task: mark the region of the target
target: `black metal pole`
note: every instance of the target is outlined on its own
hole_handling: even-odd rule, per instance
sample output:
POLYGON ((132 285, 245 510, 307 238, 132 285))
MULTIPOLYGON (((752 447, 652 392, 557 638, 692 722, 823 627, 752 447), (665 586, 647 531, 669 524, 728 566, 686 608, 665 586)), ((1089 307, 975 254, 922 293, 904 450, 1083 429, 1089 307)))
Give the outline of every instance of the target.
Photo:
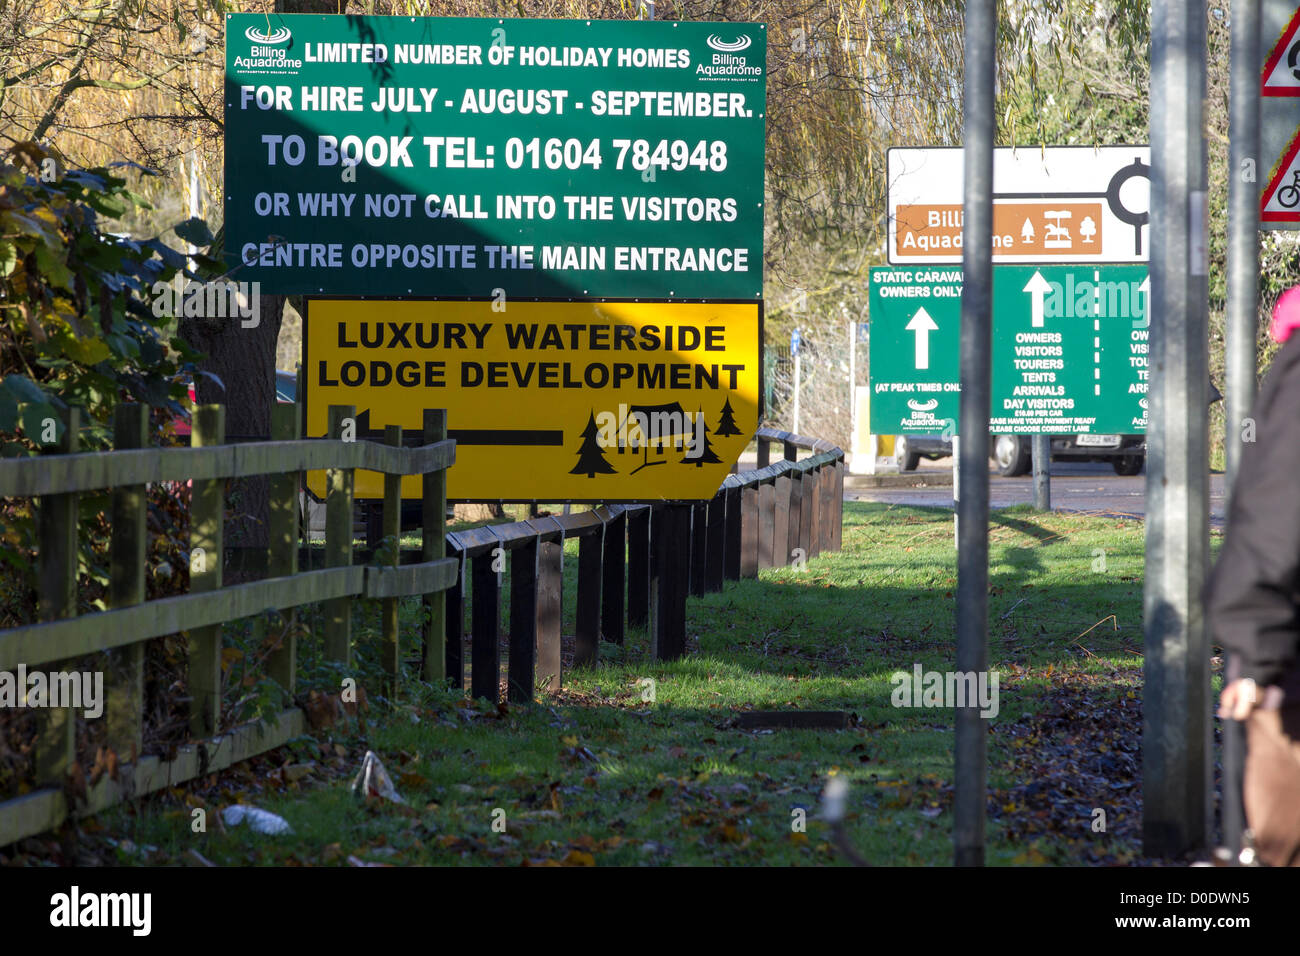
MULTIPOLYGON (((956 614, 957 670, 980 675, 987 670, 988 526, 989 488, 987 449, 991 395, 990 359, 992 302, 992 203, 996 13, 994 0, 967 0, 965 12, 963 284, 960 369, 961 381, 959 470, 961 491, 958 503, 958 577, 956 614)), ((955 865, 980 867, 984 862, 986 802, 987 728, 975 700, 956 710, 954 829, 955 865)))

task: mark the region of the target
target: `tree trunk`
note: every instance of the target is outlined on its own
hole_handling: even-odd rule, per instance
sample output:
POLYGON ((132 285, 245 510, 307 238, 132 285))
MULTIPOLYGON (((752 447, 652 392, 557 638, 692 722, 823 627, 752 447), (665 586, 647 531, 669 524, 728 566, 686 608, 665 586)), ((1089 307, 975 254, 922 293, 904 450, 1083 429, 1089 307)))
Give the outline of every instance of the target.
MULTIPOLYGON (((270 433, 271 410, 275 403, 275 363, 277 343, 285 299, 281 296, 258 296, 259 321, 255 327, 244 328, 238 318, 213 319, 195 318, 182 319, 180 333, 192 346, 206 354, 200 369, 217 377, 221 384, 204 375, 195 384, 196 399, 199 404, 219 403, 226 405, 226 425, 228 440, 266 439, 270 433)), ((233 480, 228 484, 225 536, 226 545, 233 547, 266 547, 268 543, 269 481, 266 475, 253 478, 233 480)))
MULTIPOLYGON (((196 384, 197 402, 225 404, 228 436, 268 438, 275 397, 276 349, 286 297, 259 295, 259 324, 245 329, 237 319, 214 320, 184 319, 180 326, 182 336, 195 348, 207 354, 200 367, 218 377, 223 385, 202 377, 196 384)), ((228 487, 225 539, 228 546, 265 548, 269 541, 269 480, 267 476, 231 481, 228 487)), ((274 9, 277 13, 337 14, 337 0, 275 0, 274 9)))

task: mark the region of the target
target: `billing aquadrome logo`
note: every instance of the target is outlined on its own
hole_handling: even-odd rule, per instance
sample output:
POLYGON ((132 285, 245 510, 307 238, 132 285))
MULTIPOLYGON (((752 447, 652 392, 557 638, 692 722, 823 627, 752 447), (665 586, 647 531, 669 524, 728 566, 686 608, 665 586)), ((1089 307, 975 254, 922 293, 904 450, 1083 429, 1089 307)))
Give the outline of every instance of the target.
POLYGON ((292 38, 291 30, 282 26, 272 30, 269 25, 265 31, 255 26, 245 29, 245 36, 252 44, 247 57, 236 56, 233 60, 233 67, 237 70, 253 73, 284 74, 296 73, 302 68, 303 60, 289 58, 287 45, 292 38))
POLYGON ((245 32, 246 37, 255 44, 274 45, 284 44, 291 39, 291 33, 288 28, 282 27, 270 32, 264 32, 255 27, 249 27, 245 32))
POLYGON ((724 41, 715 35, 710 35, 707 39, 708 45, 715 50, 722 52, 736 53, 747 49, 751 44, 751 38, 747 36, 742 36, 733 41, 724 41))
POLYGON ((710 62, 702 62, 697 65, 696 72, 698 76, 723 79, 739 78, 746 79, 756 79, 762 76, 762 66, 749 66, 746 56, 737 55, 751 46, 752 38, 744 34, 733 40, 724 40, 715 34, 710 34, 705 42, 714 52, 710 62))

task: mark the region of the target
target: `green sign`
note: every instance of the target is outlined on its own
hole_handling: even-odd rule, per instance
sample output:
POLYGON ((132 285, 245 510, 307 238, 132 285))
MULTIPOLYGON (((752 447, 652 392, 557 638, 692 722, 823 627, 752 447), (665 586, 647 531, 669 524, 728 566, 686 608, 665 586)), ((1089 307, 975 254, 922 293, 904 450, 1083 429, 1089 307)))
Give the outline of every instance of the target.
MULTIPOLYGON (((1127 266, 995 266, 993 270, 992 389, 991 434, 1144 434, 1147 420, 1149 301, 1146 265, 1127 266)), ((872 270, 870 294, 870 430, 877 434, 956 433, 960 395, 959 372, 962 272, 958 268, 879 269, 872 270)))
POLYGON ((762 288, 766 33, 763 24, 654 21, 541 20, 232 14, 226 15, 226 249, 244 264, 236 276, 271 294, 581 298, 758 299, 762 288))

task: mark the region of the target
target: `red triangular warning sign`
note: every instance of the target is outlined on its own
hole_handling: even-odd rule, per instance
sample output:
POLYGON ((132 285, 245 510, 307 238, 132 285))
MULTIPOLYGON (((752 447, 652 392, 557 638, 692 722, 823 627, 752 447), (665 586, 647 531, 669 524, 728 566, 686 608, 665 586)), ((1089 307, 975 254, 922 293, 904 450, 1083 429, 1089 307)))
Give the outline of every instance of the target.
POLYGON ((1300 9, 1297 9, 1266 60, 1261 77, 1262 82, 1261 93, 1265 96, 1300 96, 1300 35, 1300 9))
POLYGON ((1298 130, 1261 196, 1260 218, 1262 222, 1300 223, 1300 130, 1298 130))

